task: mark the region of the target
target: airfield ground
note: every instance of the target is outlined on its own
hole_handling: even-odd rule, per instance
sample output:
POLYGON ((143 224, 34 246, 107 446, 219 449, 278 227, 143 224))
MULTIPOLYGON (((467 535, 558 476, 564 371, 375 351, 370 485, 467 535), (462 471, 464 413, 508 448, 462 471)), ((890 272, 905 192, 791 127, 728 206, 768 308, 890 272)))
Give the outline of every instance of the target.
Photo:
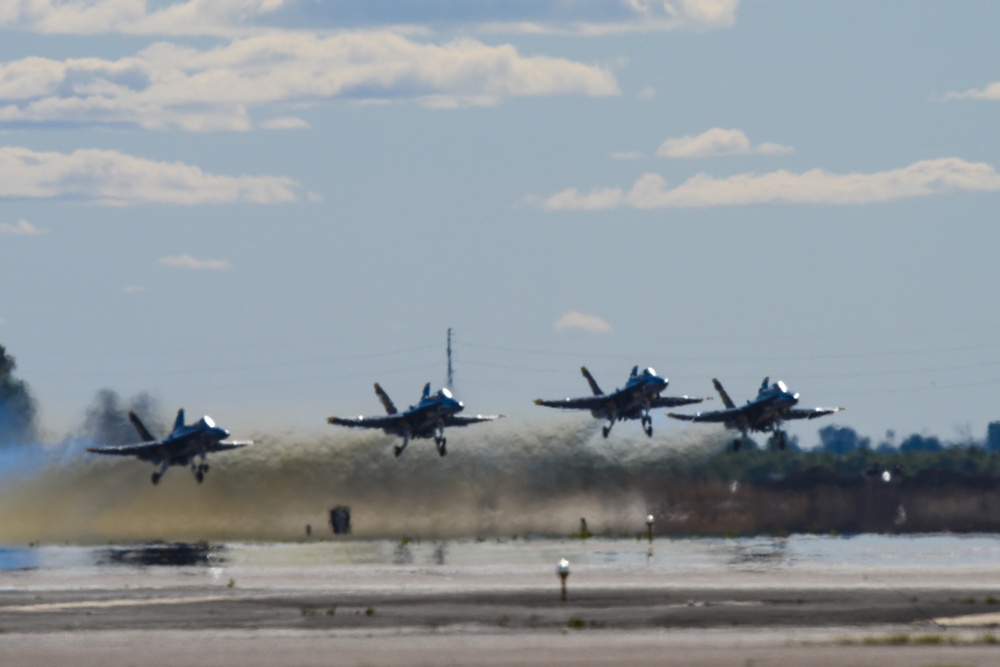
POLYGON ((1000 582, 984 564, 914 568, 870 567, 821 568, 795 562, 698 566, 695 562, 675 568, 641 563, 642 550, 597 547, 569 576, 567 601, 560 600, 558 579, 542 551, 538 563, 518 562, 501 567, 474 563, 318 563, 315 551, 288 551, 280 558, 239 559, 240 547, 229 547, 226 563, 163 565, 32 566, 0 572, 0 661, 5 667, 47 665, 471 665, 726 665, 756 667, 791 665, 984 666, 1000 664, 1000 587, 1000 582))

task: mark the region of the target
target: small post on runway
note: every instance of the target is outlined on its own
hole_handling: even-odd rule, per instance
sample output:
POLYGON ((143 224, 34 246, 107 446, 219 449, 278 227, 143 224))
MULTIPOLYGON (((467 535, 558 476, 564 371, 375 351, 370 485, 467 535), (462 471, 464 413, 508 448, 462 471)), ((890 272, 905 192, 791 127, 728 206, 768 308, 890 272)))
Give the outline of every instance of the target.
POLYGON ((567 598, 567 581, 570 571, 569 562, 564 558, 558 562, 556 569, 557 575, 559 576, 561 584, 561 590, 560 599, 564 602, 567 598))

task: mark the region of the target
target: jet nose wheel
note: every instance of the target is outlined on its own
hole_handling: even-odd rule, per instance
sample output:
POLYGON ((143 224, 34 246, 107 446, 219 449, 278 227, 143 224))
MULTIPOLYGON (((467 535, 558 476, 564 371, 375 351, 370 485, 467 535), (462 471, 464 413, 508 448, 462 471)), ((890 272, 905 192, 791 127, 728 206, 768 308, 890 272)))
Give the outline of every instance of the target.
POLYGON ((645 429, 645 434, 646 432, 647 436, 652 437, 653 433, 653 429, 651 424, 649 424, 645 429))
POLYGON ((602 434, 604 438, 607 438, 611 429, 607 426, 603 426, 605 427, 602 427, 602 434))
POLYGON ((737 453, 740 449, 741 445, 741 439, 737 439, 733 441, 733 451, 737 453))
POLYGON ((398 445, 394 447, 394 453, 396 457, 400 456, 403 450, 403 448, 402 447, 398 445))
POLYGON ((438 451, 440 456, 442 457, 446 456, 447 452, 446 445, 446 439, 442 438, 438 444, 438 451))
POLYGON ((199 484, 201 484, 204 480, 204 472, 200 470, 196 473, 196 479, 199 484))
POLYGON ((159 482, 161 478, 161 474, 157 472, 153 472, 151 479, 153 485, 158 485, 159 482))

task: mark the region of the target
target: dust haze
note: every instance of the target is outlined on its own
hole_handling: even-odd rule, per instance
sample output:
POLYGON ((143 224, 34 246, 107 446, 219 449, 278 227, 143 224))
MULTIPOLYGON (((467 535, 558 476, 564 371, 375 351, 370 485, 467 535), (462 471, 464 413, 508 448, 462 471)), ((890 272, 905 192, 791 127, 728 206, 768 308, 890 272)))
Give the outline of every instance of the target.
MULTIPOLYGON (((315 535, 330 534, 327 511, 338 503, 351 506, 353 534, 363 537, 454 537, 569 534, 579 529, 579 519, 585 516, 593 533, 631 534, 642 527, 641 519, 648 511, 647 500, 685 470, 726 446, 726 434, 712 429, 646 437, 634 423, 620 423, 607 441, 601 437, 599 420, 569 418, 529 424, 504 421, 449 432, 448 456, 440 458, 430 441, 415 441, 399 459, 391 453, 397 439, 380 434, 339 430, 327 436, 256 435, 253 447, 209 456, 211 470, 199 486, 187 468, 171 467, 157 487, 149 481, 155 466, 135 460, 87 455, 84 441, 44 446, 45 458, 17 474, 0 477, 0 543, 58 542, 87 543, 134 540, 285 540, 302 538, 309 523, 315 535)), ((127 410, 126 402, 110 394, 99 394, 87 417, 90 425, 101 425, 105 435, 122 433, 117 415, 127 410)), ((133 409, 149 399, 141 396, 131 402, 133 409)))

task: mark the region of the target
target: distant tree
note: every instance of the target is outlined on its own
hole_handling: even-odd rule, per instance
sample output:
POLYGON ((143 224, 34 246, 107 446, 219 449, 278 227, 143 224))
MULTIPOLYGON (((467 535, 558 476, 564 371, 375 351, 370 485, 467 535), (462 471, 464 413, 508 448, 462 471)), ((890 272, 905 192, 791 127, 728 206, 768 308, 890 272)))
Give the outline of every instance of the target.
POLYGON ((7 353, 5 347, 0 344, 0 446, 15 443, 24 443, 33 441, 36 436, 36 404, 27 384, 13 376, 16 365, 15 359, 7 353))
POLYGON ((819 450, 835 454, 846 454, 859 449, 870 449, 871 443, 870 439, 866 437, 859 437, 855 430, 849 427, 830 425, 819 430, 820 443, 819 450))
POLYGON ((1000 451, 1000 422, 992 422, 988 425, 985 445, 985 449, 990 452, 1000 451))
POLYGON ((923 436, 914 434, 904 439, 900 445, 899 451, 904 453, 917 452, 937 452, 941 451, 945 448, 940 439, 935 436, 923 436))

